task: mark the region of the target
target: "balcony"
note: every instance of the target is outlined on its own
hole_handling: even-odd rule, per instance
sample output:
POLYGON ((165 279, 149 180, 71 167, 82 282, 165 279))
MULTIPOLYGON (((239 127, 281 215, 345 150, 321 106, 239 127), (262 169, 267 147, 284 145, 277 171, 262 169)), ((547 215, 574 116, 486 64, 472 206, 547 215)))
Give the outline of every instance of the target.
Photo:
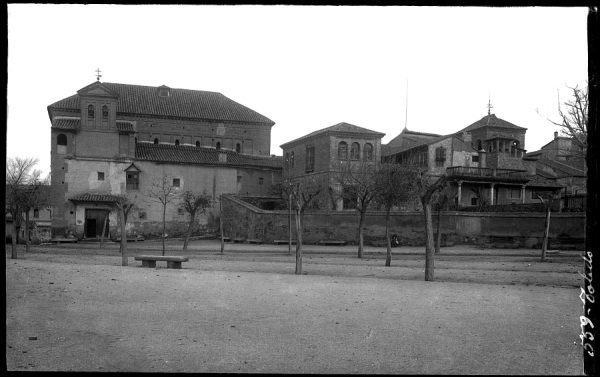
POLYGON ((524 183, 528 181, 527 171, 508 169, 478 168, 476 167, 465 167, 459 166, 457 167, 451 167, 447 168, 447 176, 453 178, 459 179, 480 181, 499 182, 520 182, 524 183))

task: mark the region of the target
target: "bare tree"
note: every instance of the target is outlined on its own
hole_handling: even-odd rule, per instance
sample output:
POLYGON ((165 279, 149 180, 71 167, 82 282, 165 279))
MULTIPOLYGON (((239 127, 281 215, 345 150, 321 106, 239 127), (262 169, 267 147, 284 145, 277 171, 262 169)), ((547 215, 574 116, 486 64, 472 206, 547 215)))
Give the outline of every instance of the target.
POLYGON ((188 228, 184 242, 183 246, 183 250, 187 250, 187 248, 192 231, 195 220, 197 215, 203 214, 212 204, 212 200, 210 196, 206 192, 200 193, 193 192, 188 190, 182 194, 182 199, 180 204, 180 208, 187 212, 190 216, 188 228))
MULTIPOLYGON (((12 240, 11 259, 17 259, 17 253, 16 246, 18 234, 17 233, 17 224, 21 222, 22 214, 25 209, 29 210, 39 199, 37 196, 40 182, 40 172, 32 170, 39 161, 34 158, 21 158, 17 157, 7 159, 6 172, 6 210, 12 215, 12 240)), ((29 236, 28 211, 26 214, 26 228, 25 235, 27 250, 29 247, 29 236)))
POLYGON ((311 176, 306 176, 284 181, 280 187, 291 196, 295 212, 297 240, 296 243, 296 263, 295 274, 302 274, 302 238, 304 226, 303 218, 305 210, 309 207, 322 192, 326 191, 327 186, 325 182, 319 177, 313 175, 311 176))
POLYGON ((432 220, 432 202, 435 193, 443 189, 446 184, 447 180, 446 176, 435 177, 430 175, 426 171, 422 171, 417 179, 417 183, 419 195, 423 209, 425 221, 425 276, 426 281, 434 281, 434 255, 435 251, 434 242, 432 220))
POLYGON ((441 212, 447 208, 451 202, 455 195, 450 186, 446 184, 443 189, 435 194, 433 202, 437 210, 436 238, 435 247, 435 254, 438 254, 440 251, 442 236, 441 231, 441 212))
POLYGON ((114 207, 116 208, 119 215, 120 229, 121 236, 120 243, 120 251, 122 258, 122 266, 128 266, 127 247, 127 241, 126 226, 128 218, 130 211, 134 208, 135 204, 135 198, 127 195, 122 194, 120 195, 114 195, 114 207))
POLYGON ((587 148, 588 110, 588 85, 581 89, 577 85, 574 87, 568 87, 572 92, 572 97, 567 101, 558 105, 559 121, 548 120, 555 125, 560 127, 562 133, 571 139, 578 146, 579 150, 572 151, 574 156, 585 160, 587 148))
POLYGON ((391 244, 389 226, 390 213, 393 207, 398 206, 409 201, 414 197, 416 188, 415 184, 418 176, 418 169, 412 166, 393 164, 395 163, 387 163, 381 165, 375 176, 375 181, 378 188, 376 199, 379 205, 384 207, 386 214, 385 223, 386 251, 386 266, 391 266, 391 244))
POLYGON ((169 204, 175 201, 179 194, 177 187, 173 186, 172 183, 171 177, 164 175, 153 183, 150 190, 147 194, 149 198, 153 201, 161 204, 163 209, 162 220, 162 255, 165 255, 166 220, 166 209, 169 204))
POLYGON ((339 195, 342 199, 349 200, 355 200, 356 204, 355 208, 359 215, 358 232, 358 258, 363 258, 364 242, 364 224, 367 210, 377 197, 378 187, 375 177, 377 170, 377 164, 370 162, 362 161, 355 164, 342 162, 338 166, 335 173, 333 174, 334 180, 341 188, 339 195))

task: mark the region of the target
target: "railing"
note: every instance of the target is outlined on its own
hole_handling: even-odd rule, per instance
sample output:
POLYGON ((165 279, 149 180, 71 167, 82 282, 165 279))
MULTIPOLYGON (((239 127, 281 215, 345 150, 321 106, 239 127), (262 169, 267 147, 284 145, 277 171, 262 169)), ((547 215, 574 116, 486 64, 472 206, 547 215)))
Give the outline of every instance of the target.
POLYGON ((453 177, 470 177, 493 178, 508 180, 527 180, 527 172, 522 170, 506 169, 481 168, 475 167, 467 167, 459 166, 457 167, 451 167, 447 168, 447 175, 453 177))

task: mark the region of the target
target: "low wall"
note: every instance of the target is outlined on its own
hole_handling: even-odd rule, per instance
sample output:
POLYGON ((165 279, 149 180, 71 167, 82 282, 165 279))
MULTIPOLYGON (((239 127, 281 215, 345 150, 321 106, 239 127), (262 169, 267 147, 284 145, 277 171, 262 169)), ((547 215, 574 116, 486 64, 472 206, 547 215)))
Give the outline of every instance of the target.
MULTIPOLYGON (((490 247, 525 248, 536 248, 541 246, 544 231, 545 213, 512 213, 508 212, 496 213, 471 213, 451 211, 443 211, 441 218, 440 228, 443 235, 442 245, 463 244, 476 244, 490 247)), ((224 236, 246 239, 258 239, 265 243, 271 243, 275 240, 285 240, 288 236, 288 212, 279 210, 275 211, 262 210, 233 196, 222 196, 224 236)), ((351 243, 357 243, 358 212, 352 210, 338 211, 315 211, 307 210, 304 216, 304 230, 303 239, 305 243, 314 243, 326 239, 341 240, 351 243)), ((585 215, 578 213, 552 213, 550 227, 550 248, 583 248, 585 215)), ((397 235, 403 245, 424 245, 424 217, 422 212, 392 212, 390 216, 390 233, 397 235)), ((384 246, 385 234, 385 211, 369 211, 366 216, 364 231, 366 245, 384 246)), ((294 213, 292 215, 292 237, 296 238, 294 213)), ((434 232, 437 224, 437 212, 433 213, 434 232)))

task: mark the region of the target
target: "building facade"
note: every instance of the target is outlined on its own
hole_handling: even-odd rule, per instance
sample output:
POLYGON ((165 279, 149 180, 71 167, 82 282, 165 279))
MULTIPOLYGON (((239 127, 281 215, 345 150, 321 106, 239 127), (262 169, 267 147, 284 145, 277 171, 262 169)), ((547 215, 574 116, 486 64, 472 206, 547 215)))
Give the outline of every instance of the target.
MULTIPOLYGON (((51 129, 51 200, 53 207, 52 229, 55 236, 71 233, 80 238, 97 238, 108 234, 113 235, 117 228, 117 215, 111 205, 112 195, 127 195, 135 198, 136 207, 128 230, 134 233, 154 234, 163 220, 149 194, 154 184, 165 176, 178 192, 186 191, 203 192, 217 199, 221 193, 269 194, 281 175, 281 158, 270 155, 270 133, 274 122, 262 115, 216 92, 176 89, 163 86, 156 87, 96 82, 78 90, 76 94, 48 106, 51 129)), ((167 219, 172 233, 177 233, 187 220, 185 215, 174 202, 167 210, 167 219)), ((209 219, 205 216, 198 221, 206 223, 209 219)))
POLYGON ((342 188, 336 176, 339 172, 341 164, 345 163, 355 167, 361 164, 370 164, 377 165, 381 158, 381 139, 385 134, 343 122, 311 133, 281 145, 284 161, 282 179, 292 179, 307 177, 314 177, 322 180, 332 191, 328 197, 316 203, 320 209, 332 209, 341 210, 345 208, 341 193, 342 188))
POLYGON ((547 197, 555 195, 562 185, 546 175, 537 174, 534 167, 525 159, 525 128, 513 124, 497 117, 493 113, 488 115, 453 134, 443 135, 420 133, 405 129, 384 148, 383 162, 417 165, 427 170, 433 176, 446 175, 454 189, 455 205, 459 207, 510 204, 539 203, 538 194, 547 197))

